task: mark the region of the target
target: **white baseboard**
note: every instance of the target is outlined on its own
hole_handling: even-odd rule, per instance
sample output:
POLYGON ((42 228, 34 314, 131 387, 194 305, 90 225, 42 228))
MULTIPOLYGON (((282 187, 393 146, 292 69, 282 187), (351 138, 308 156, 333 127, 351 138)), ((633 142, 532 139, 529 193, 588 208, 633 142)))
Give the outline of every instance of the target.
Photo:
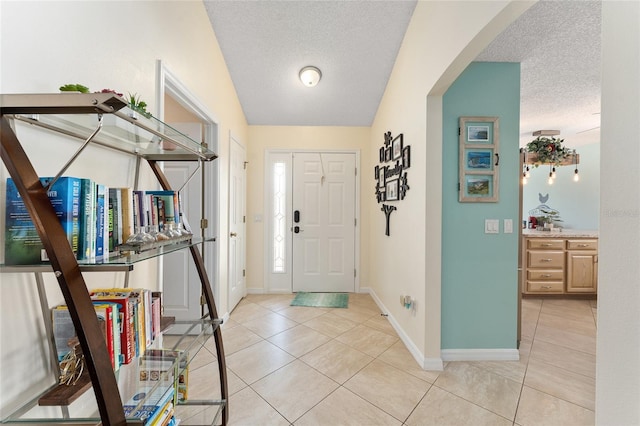
POLYGON ((369 293, 382 312, 386 312, 388 320, 404 344, 421 368, 425 370, 438 371, 442 371, 444 367, 442 358, 425 358, 423 354, 404 331, 399 324, 391 314, 388 314, 388 310, 372 289, 368 288, 361 288, 359 291, 369 293))
POLYGON ((515 361, 519 360, 519 351, 516 349, 445 349, 440 351, 443 361, 515 361))

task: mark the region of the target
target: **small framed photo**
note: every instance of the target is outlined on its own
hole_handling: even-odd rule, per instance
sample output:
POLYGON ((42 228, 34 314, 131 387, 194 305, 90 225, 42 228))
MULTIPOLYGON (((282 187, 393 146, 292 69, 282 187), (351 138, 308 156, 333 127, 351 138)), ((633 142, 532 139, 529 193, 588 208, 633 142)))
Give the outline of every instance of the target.
POLYGON ((389 147, 385 149, 385 162, 388 162, 392 160, 392 149, 393 148, 389 147))
POLYGON ((397 179, 392 179, 394 180, 387 181, 386 184, 386 201, 395 201, 399 199, 399 180, 397 179))
POLYGON ((465 169, 470 170, 492 170, 493 166, 492 159, 493 155, 492 150, 466 149, 465 152, 465 169))
POLYGON ((410 145, 403 147, 402 154, 402 166, 405 170, 406 169, 410 168, 410 163, 411 165, 410 158, 410 145))
POLYGON ((467 138, 468 142, 489 142, 489 125, 469 125, 467 128, 467 132, 468 136, 467 138))
POLYGON ((385 175, 386 167, 379 167, 378 170, 378 177, 377 175, 378 186, 384 190, 386 184, 385 180, 386 181, 385 175))
POLYGON ((392 140, 392 158, 393 160, 397 160, 401 158, 402 154, 403 144, 403 134, 401 134, 392 140))
POLYGON ((385 148, 383 147, 382 146, 379 150, 379 161, 381 162, 385 162, 385 148))

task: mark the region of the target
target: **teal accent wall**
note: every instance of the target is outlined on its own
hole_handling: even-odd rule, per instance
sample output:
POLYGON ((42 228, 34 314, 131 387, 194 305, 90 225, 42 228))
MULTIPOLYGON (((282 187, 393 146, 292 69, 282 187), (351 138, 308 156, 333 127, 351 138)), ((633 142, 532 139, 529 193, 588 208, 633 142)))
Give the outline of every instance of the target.
POLYGON ((519 208, 519 135, 520 63, 487 63, 473 62, 456 80, 443 96, 443 136, 442 269, 442 349, 515 349, 517 345, 518 244, 519 208), (499 116, 499 203, 459 203, 458 198, 458 128, 460 116, 499 116), (484 234, 485 219, 500 219, 500 234, 484 234), (504 234, 504 219, 513 219, 513 234, 504 234))

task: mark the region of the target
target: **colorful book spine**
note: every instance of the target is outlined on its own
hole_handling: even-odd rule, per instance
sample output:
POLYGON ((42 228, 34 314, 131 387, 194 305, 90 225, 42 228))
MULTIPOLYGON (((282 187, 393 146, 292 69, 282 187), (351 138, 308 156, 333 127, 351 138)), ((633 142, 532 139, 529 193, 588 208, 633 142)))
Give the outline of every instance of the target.
MULTIPOLYGON (((49 260, 33 222, 19 193, 12 178, 8 178, 6 188, 5 242, 5 264, 11 265, 24 264, 37 264, 49 260)), ((80 179, 72 177, 60 177, 48 191, 48 196, 66 235, 72 250, 77 256, 79 241, 80 217, 80 200, 81 184, 80 179)), ((40 178, 42 185, 46 187, 52 178, 40 178)))
POLYGON ((129 364, 135 357, 135 336, 134 323, 135 319, 134 312, 134 307, 129 298, 128 294, 123 294, 121 289, 96 289, 91 294, 91 298, 95 301, 116 303, 118 306, 120 321, 120 335, 121 349, 123 357, 123 364, 129 364))
POLYGON ((78 252, 77 256, 78 260, 87 260, 91 259, 92 235, 95 234, 94 226, 95 222, 95 187, 93 181, 90 179, 81 178, 80 206, 79 237, 78 252))
POLYGON ((107 187, 101 184, 97 184, 96 197, 96 258, 100 259, 106 254, 105 249, 105 231, 105 224, 108 220, 107 214, 107 187))
POLYGON ((111 362, 114 372, 116 369, 116 356, 114 348, 113 323, 112 306, 108 304, 103 304, 99 302, 94 302, 94 308, 99 321, 103 321, 105 324, 105 339, 111 362))

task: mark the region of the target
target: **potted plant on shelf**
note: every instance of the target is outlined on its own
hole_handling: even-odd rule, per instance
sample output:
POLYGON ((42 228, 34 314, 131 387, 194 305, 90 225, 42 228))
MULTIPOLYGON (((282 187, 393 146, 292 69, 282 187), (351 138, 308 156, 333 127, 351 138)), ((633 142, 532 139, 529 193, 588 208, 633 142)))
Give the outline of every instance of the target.
POLYGON ((83 85, 79 84, 75 83, 77 84, 66 84, 59 87, 60 92, 68 92, 77 93, 75 92, 84 93, 89 93, 89 88, 83 85))
POLYGON ((147 103, 141 99, 139 95, 129 93, 129 107, 134 111, 138 112, 147 118, 151 118, 152 114, 146 110, 147 103))
POLYGON ((537 160, 532 166, 537 167, 541 164, 552 164, 556 166, 561 165, 562 161, 568 158, 573 151, 563 146, 564 139, 557 138, 553 137, 539 136, 537 138, 527 144, 526 148, 529 153, 535 153, 537 156, 537 160))

